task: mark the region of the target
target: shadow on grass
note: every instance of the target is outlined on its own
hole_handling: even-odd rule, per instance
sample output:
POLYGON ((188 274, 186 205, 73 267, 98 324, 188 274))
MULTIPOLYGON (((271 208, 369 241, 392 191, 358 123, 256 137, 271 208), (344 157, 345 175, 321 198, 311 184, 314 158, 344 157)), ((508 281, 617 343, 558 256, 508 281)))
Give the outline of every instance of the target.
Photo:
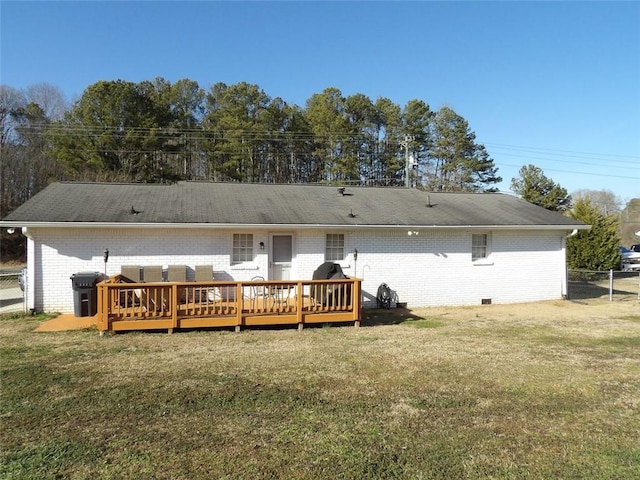
MULTIPOLYGON (((395 325, 409 321, 424 320, 424 317, 413 314, 411 310, 404 308, 376 309, 368 308, 363 308, 360 325, 361 327, 365 327, 389 325, 395 325)), ((314 329, 332 327, 330 328, 349 327, 353 328, 354 322, 333 322, 304 324, 304 329, 314 329)), ((297 323, 294 325, 259 325, 243 327, 243 330, 277 330, 298 329, 297 323)), ((227 329, 233 331, 234 326, 227 329)), ((216 330, 221 330, 217 327, 216 330)))
POLYGON ((362 315, 361 326, 366 326, 395 325, 408 321, 422 320, 424 317, 413 314, 411 310, 404 308, 394 308, 390 309, 362 309, 362 315))
MULTIPOLYGON (((363 308, 360 326, 365 327, 389 325, 397 325, 409 321, 425 320, 425 317, 413 314, 411 310, 406 308, 375 309, 369 308, 363 308)), ((298 329, 298 324, 276 324, 272 325, 259 325, 243 326, 240 331, 267 331, 290 330, 298 329)), ((330 322, 310 323, 304 324, 304 329, 339 328, 353 328, 354 323, 351 321, 347 322, 330 322)), ((235 332, 235 326, 229 327, 206 327, 177 329, 176 332, 211 331, 218 331, 235 332)), ((115 332, 117 334, 125 334, 135 332, 153 334, 167 334, 167 329, 159 329, 157 330, 138 330, 115 332)))
MULTIPOLYGON (((581 300, 602 298, 609 295, 609 286, 603 286, 585 281, 569 281, 568 298, 571 300, 581 300)), ((619 289, 614 287, 612 293, 615 296, 620 296, 637 295, 637 291, 635 292, 631 289, 619 289)))

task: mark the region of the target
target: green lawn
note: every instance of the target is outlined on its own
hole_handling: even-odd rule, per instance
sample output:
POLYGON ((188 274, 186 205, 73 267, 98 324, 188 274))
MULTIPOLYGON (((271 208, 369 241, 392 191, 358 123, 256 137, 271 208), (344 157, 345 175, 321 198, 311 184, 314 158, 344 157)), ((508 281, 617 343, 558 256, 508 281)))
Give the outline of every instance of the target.
POLYGON ((304 479, 431 478, 640 479, 640 305, 634 304, 543 303, 509 308, 498 306, 407 311, 368 311, 364 326, 249 330, 238 333, 217 330, 174 333, 134 333, 100 336, 94 331, 33 333, 44 318, 0 317, 1 372, 0 479, 166 479, 271 478, 304 479))

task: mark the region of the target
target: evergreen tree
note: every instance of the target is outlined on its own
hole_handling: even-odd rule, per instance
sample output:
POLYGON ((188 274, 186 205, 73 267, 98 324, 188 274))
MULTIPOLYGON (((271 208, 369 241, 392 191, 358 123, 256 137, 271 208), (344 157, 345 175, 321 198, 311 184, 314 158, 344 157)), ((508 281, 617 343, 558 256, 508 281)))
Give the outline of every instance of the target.
POLYGON ((435 114, 433 122, 433 142, 429 154, 431 163, 427 178, 426 185, 428 189, 447 191, 492 191, 491 185, 499 182, 503 179, 497 175, 497 169, 484 146, 476 143, 475 133, 470 130, 466 120, 448 107, 443 107, 435 114))
POLYGON ((267 114, 272 99, 256 85, 243 82, 228 86, 222 82, 213 86, 207 96, 208 113, 205 123, 205 130, 214 134, 215 138, 214 150, 212 152, 212 164, 216 178, 221 180, 228 179, 244 182, 256 182, 261 180, 260 169, 264 152, 267 114))
MULTIPOLYGON (((420 100, 414 99, 407 102, 402 112, 403 128, 403 136, 402 140, 413 158, 413 163, 408 173, 409 177, 408 185, 416 185, 423 184, 428 188, 430 187, 429 182, 422 177, 426 173, 425 177, 429 179, 429 166, 431 162, 430 152, 433 145, 433 124, 434 114, 431 110, 428 104, 420 100)), ((407 185, 406 158, 406 150, 401 156, 400 161, 403 183, 407 185)))
POLYGON ((616 215, 604 215, 598 206, 592 203, 588 197, 579 197, 569 214, 573 218, 592 226, 590 230, 582 230, 567 240, 567 263, 569 268, 602 271, 620 268, 620 254, 618 248, 620 241, 617 234, 618 220, 616 215))
POLYGON ((108 172, 116 178, 140 181, 159 181, 157 165, 149 165, 150 158, 155 146, 153 127, 162 126, 152 101, 143 89, 133 82, 118 81, 100 81, 87 88, 82 96, 51 132, 51 138, 56 156, 67 167, 70 178, 84 178, 88 173, 92 178, 108 172))
MULTIPOLYGON (((88 87, 69 111, 60 118, 61 104, 54 89, 46 86, 31 89, 28 99, 33 97, 42 111, 23 109, 22 120, 31 122, 32 132, 47 136, 41 144, 53 160, 64 167, 66 180, 161 182, 185 179, 250 182, 312 182, 378 185, 405 185, 407 153, 413 161, 408 184, 445 191, 487 191, 499 180, 497 169, 483 145, 478 144, 466 120, 446 106, 435 113, 423 100, 411 100, 402 108, 383 96, 374 102, 360 92, 345 98, 337 87, 328 88, 310 97, 303 108, 287 104, 281 97, 271 98, 257 86, 242 82, 232 85, 217 82, 206 95, 194 80, 182 79, 173 84, 159 77, 138 84, 119 80, 98 82, 88 87), (43 112, 47 124, 36 121, 43 112)), ((9 100, 20 99, 23 106, 27 104, 18 93, 5 88, 0 91, 0 141, 6 159, 6 148, 14 148, 16 116, 11 114, 9 100)))
POLYGON ((374 153, 376 148, 377 136, 378 112, 370 98, 362 94, 356 94, 346 98, 345 103, 345 113, 347 120, 347 131, 349 135, 343 157, 342 168, 345 179, 358 182, 362 179, 370 178, 372 174, 374 153))
POLYGON ((404 160, 400 154, 403 127, 402 122, 402 114, 400 106, 394 103, 389 98, 379 97, 375 103, 376 113, 376 145, 372 162, 372 169, 369 176, 365 177, 368 184, 381 185, 401 185, 404 172, 404 160))
POLYGON ((541 169, 533 165, 529 164, 520 168, 519 173, 520 177, 511 179, 511 190, 527 202, 537 205, 549 210, 561 212, 567 210, 571 205, 571 197, 564 188, 554 182, 550 179, 546 177, 541 169))
POLYGON ((348 127, 345 100, 340 90, 334 87, 330 87, 318 94, 314 94, 307 100, 305 110, 305 117, 314 135, 315 144, 314 155, 318 163, 324 166, 322 180, 329 182, 341 182, 348 178, 350 172, 345 167, 342 161, 346 148, 348 127))

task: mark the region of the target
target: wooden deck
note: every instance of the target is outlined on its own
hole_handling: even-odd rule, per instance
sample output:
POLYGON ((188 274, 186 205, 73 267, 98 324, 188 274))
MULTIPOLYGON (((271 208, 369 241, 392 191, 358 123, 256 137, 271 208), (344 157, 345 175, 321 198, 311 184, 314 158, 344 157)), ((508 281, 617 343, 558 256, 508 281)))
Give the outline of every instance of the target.
POLYGON ((127 283, 118 275, 98 284, 97 298, 98 302, 97 327, 99 331, 153 330, 164 329, 169 330, 214 327, 234 327, 239 331, 242 327, 272 325, 297 325, 301 329, 305 324, 343 322, 352 322, 358 327, 361 316, 361 280, 353 278, 336 280, 238 282, 183 282, 127 283))

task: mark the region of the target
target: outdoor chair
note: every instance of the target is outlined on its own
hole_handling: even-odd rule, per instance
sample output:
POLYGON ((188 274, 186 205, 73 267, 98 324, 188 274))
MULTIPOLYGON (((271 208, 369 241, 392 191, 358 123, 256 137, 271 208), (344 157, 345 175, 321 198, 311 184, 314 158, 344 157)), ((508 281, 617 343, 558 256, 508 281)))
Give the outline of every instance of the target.
POLYGON ((187 267, 184 265, 169 265, 167 271, 167 281, 172 282, 186 282, 187 274, 187 267))
MULTIPOLYGON (((122 265, 120 270, 121 272, 121 282, 126 283, 141 283, 141 267, 138 265, 122 265)), ((140 304, 140 289, 128 289, 120 291, 119 305, 124 308, 136 306, 140 304)))
POLYGON ((130 282, 137 283, 141 282, 141 267, 138 265, 121 265, 121 275, 125 280, 130 282))
MULTIPOLYGON (((141 302, 143 307, 150 311, 159 311, 166 310, 166 300, 156 288, 142 288, 141 302)), ((162 266, 143 266, 143 279, 144 283, 156 283, 163 282, 163 270, 162 266)))
MULTIPOLYGON (((261 309, 264 310, 266 309, 268 303, 268 299, 267 290, 265 285, 251 285, 251 294, 250 298, 252 303, 251 307, 254 312, 259 305, 258 302, 262 303, 261 304, 261 309)), ((251 280, 251 282, 264 282, 265 278, 261 276, 254 276, 251 280)))
MULTIPOLYGON (((186 265, 168 265, 167 272, 167 282, 173 282, 182 283, 186 282, 187 274, 187 269, 186 265)), ((180 296, 179 300, 182 304, 187 298, 185 287, 181 286, 179 289, 180 296)))
POLYGON ((143 278, 145 283, 154 282, 163 282, 163 271, 162 266, 143 266, 143 278))
MULTIPOLYGON (((211 282, 214 280, 213 271, 213 265, 195 265, 195 282, 211 282)), ((196 301, 201 303, 209 301, 214 301, 221 296, 217 293, 215 288, 196 288, 196 301)))
POLYGON ((213 265, 195 265, 195 281, 200 282, 210 282, 214 280, 213 271, 213 265))

